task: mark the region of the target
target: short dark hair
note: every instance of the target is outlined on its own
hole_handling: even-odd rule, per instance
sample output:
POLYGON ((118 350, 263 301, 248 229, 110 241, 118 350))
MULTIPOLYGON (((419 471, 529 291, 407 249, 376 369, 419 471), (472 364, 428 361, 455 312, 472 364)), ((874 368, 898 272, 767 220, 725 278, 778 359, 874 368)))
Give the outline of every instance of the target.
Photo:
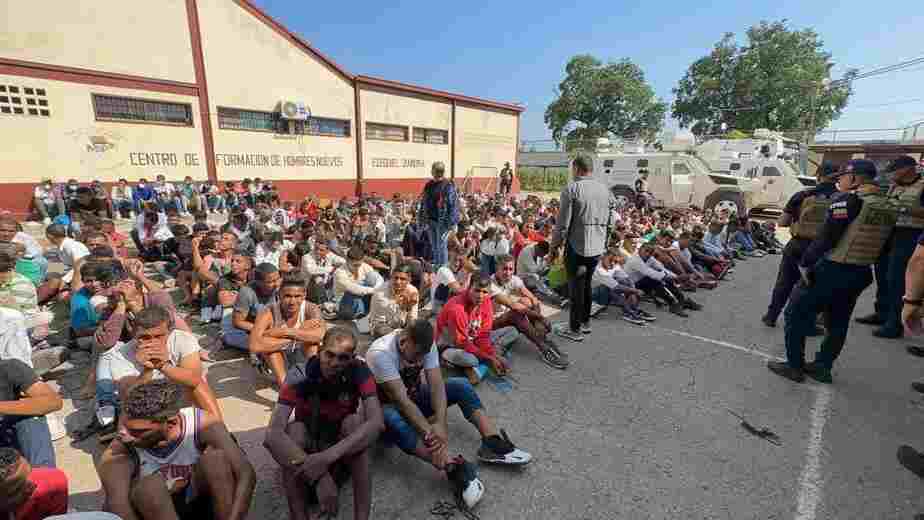
POLYGON ((12 255, 5 251, 0 253, 0 272, 6 272, 14 270, 17 262, 17 259, 12 255))
POLYGON ((292 274, 288 274, 284 276, 281 283, 280 290, 284 289, 287 287, 298 287, 302 289, 307 289, 307 284, 305 278, 299 273, 294 273, 292 274))
POLYGON ((489 288, 492 284, 491 274, 481 271, 479 271, 472 276, 470 284, 471 289, 480 289, 489 288))
POLYGON ((544 256, 548 254, 551 248, 550 244, 546 241, 538 241, 535 246, 535 251, 539 253, 540 255, 544 256))
POLYGON ((514 261, 513 256, 508 254, 502 254, 495 258, 497 268, 498 267, 514 261))
POLYGON ((365 251, 360 247, 355 245, 350 247, 347 253, 347 260, 352 261, 362 260, 365 256, 365 251))
POLYGON ((423 354, 431 350, 434 340, 434 330, 432 325, 427 319, 416 319, 409 324, 405 330, 415 345, 417 353, 423 354))
POLYGON ((172 412, 178 412, 180 408, 179 404, 183 397, 183 393, 179 385, 167 379, 160 379, 138 385, 132 388, 122 402, 122 410, 128 418, 137 419, 151 419, 166 420, 172 412))
POLYGON ((335 345, 344 341, 350 341, 355 349, 357 342, 356 337, 352 329, 340 325, 328 328, 322 340, 321 350, 325 350, 335 345))
POLYGON ((395 267, 392 271, 392 274, 400 272, 407 274, 412 277, 415 275, 417 270, 415 268, 411 263, 407 262, 402 262, 395 267))
POLYGON ((431 174, 436 178, 443 178, 445 175, 445 167, 444 163, 440 162, 434 162, 431 168, 431 174))
POLYGON ((58 224, 50 224, 46 229, 46 235, 57 237, 66 237, 67 234, 65 226, 58 224))
POLYGON ((135 318, 135 329, 138 330, 150 329, 158 326, 164 323, 168 323, 168 328, 172 328, 172 317, 168 310, 161 306, 154 305, 146 307, 139 312, 135 318))
POLYGON ((278 266, 268 262, 264 262, 257 265, 254 271, 254 276, 257 281, 265 281, 269 274, 278 272, 278 266))
POLYGON ((8 447, 0 448, 0 481, 3 481, 10 477, 22 456, 15 448, 8 447))
POLYGON ((592 163, 590 159, 586 155, 580 154, 573 159, 573 167, 581 173, 588 173, 592 171, 592 163))

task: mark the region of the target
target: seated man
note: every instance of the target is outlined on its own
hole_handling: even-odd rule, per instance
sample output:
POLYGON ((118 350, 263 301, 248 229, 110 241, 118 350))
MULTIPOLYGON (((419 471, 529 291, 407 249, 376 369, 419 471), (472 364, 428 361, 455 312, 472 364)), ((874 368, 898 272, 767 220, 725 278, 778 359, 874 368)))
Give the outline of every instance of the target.
POLYGON ((66 228, 59 224, 52 224, 46 228, 46 237, 60 261, 64 264, 64 270, 60 276, 51 277, 42 285, 38 289, 38 304, 44 304, 60 293, 60 297, 64 299, 69 297, 67 290, 73 276, 73 270, 75 262, 82 257, 89 255, 89 251, 85 245, 67 236, 66 228))
POLYGON ((473 273, 478 271, 478 267, 456 248, 450 247, 448 251, 448 262, 437 270, 432 283, 433 288, 432 295, 432 315, 438 315, 442 308, 451 297, 464 291, 468 286, 473 273))
POLYGON ((282 231, 271 231, 264 234, 264 239, 260 243, 256 245, 254 258, 257 265, 266 262, 277 266, 281 272, 287 272, 295 268, 287 262, 288 256, 287 252, 293 249, 294 245, 288 240, 284 239, 282 231))
POLYGON ((417 289, 410 284, 412 275, 412 265, 403 262, 392 270, 390 281, 386 283, 375 291, 372 296, 369 317, 369 322, 373 338, 376 339, 390 333, 395 330, 404 328, 418 317, 419 297, 417 289))
POLYGON ((670 312, 682 317, 688 317, 683 309, 701 310, 702 306, 693 301, 682 292, 672 281, 673 275, 668 271, 652 256, 654 247, 648 243, 644 243, 638 249, 638 253, 627 259, 625 266, 625 270, 636 287, 646 292, 651 293, 667 302, 670 307, 670 312))
POLYGON ((14 248, 16 261, 16 271, 25 276, 36 286, 41 285, 47 273, 48 262, 44 255, 44 251, 37 241, 30 235, 21 231, 21 227, 18 221, 10 216, 4 214, 0 219, 0 245, 9 245, 14 248))
POLYGON ((138 215, 135 228, 131 230, 130 235, 136 246, 139 256, 147 261, 158 261, 163 259, 164 255, 163 247, 165 242, 173 236, 169 229, 167 215, 151 207, 147 207, 138 215))
POLYGON ((68 482, 65 473, 60 470, 52 468, 36 468, 14 448, 2 447, 0 451, 0 511, 10 520, 43 520, 52 516, 65 514, 68 509, 68 482))
POLYGON ((362 260, 368 264, 379 273, 382 277, 386 279, 390 278, 391 270, 395 263, 396 250, 386 248, 384 241, 380 241, 375 234, 368 234, 363 241, 362 246, 366 256, 362 260))
MULTIPOLYGON (((226 313, 230 315, 239 293, 251 280, 252 265, 251 258, 242 251, 234 251, 230 259, 228 272, 217 277, 211 281, 203 279, 207 285, 202 291, 205 295, 200 321, 205 322, 221 322, 226 313)), ((207 270, 209 277, 216 276, 215 272, 207 270)))
POLYGON ((55 454, 46 415, 62 409, 63 403, 61 397, 49 386, 40 380, 32 368, 19 359, 1 359, 0 364, 0 447, 16 448, 32 466, 55 467, 55 454))
POLYGON ((70 307, 70 330, 72 338, 80 347, 88 350, 92 350, 92 339, 99 323, 102 310, 106 308, 107 298, 107 290, 114 281, 115 273, 112 265, 99 262, 85 262, 80 267, 79 287, 71 298, 70 307))
POLYGON ((106 203, 95 197, 95 193, 93 187, 84 186, 77 189, 75 198, 68 204, 68 211, 71 221, 71 228, 75 233, 79 233, 81 229, 80 224, 87 220, 95 218, 105 218, 108 214, 106 203))
MULTIPOLYGON (((219 417, 195 407, 181 408, 182 390, 173 381, 159 380, 136 385, 126 396, 123 405, 125 420, 121 436, 125 446, 134 452, 137 462, 131 466, 138 473, 118 484, 130 490, 125 511, 112 510, 124 520, 142 519, 151 520, 169 518, 201 520, 211 517, 223 519, 246 518, 251 503, 256 480, 254 469, 219 417)), ((112 476, 100 468, 100 477, 107 491, 113 485, 112 476)))
MULTIPOLYGON (((385 427, 385 438, 407 453, 433 465, 438 470, 445 470, 458 495, 470 509, 483 497, 484 487, 477 477, 476 468, 460 455, 450 460, 447 421, 447 407, 458 404, 466 419, 478 429, 482 440, 477 457, 483 462, 522 465, 531 462, 531 455, 516 448, 503 430, 498 431, 494 423, 487 414, 476 392, 465 378, 449 378, 444 382, 435 345, 433 328, 428 321, 420 319, 413 322, 406 328, 378 339, 370 347, 366 355, 366 360, 376 380, 384 407, 385 427), (425 376, 426 382, 422 382, 421 371, 425 376)), ((481 289, 481 297, 487 299, 487 283, 481 289)))
POLYGON ((32 348, 39 349, 48 347, 49 325, 55 316, 50 312, 41 310, 38 305, 36 288, 29 279, 15 271, 16 259, 6 252, 0 250, 0 308, 11 309, 22 313, 32 348))
POLYGON ((347 263, 345 259, 331 252, 329 244, 323 240, 317 240, 314 245, 313 250, 302 257, 301 264, 301 269, 308 279, 308 295, 310 301, 322 306, 332 301, 333 297, 333 272, 347 263))
POLYGON ((516 273, 522 280, 527 289, 536 293, 540 298, 544 298, 553 305, 562 306, 567 305, 567 299, 563 298, 550 288, 546 282, 546 277, 550 269, 547 260, 550 250, 548 242, 543 241, 539 242, 526 244, 520 252, 516 262, 516 273))
POLYGON ((505 375, 510 368, 502 355, 497 352, 497 348, 507 349, 518 339, 519 334, 513 326, 493 331, 493 307, 490 295, 492 284, 491 276, 480 273, 475 275, 465 291, 451 298, 436 317, 436 341, 444 359, 450 364, 463 368, 471 384, 477 384, 481 379, 475 369, 481 362, 488 363, 498 375, 505 375))
POLYGON ((500 330, 510 325, 532 342, 538 350, 541 359, 550 367, 563 370, 569 365, 568 358, 548 336, 552 329, 550 321, 542 315, 540 302, 526 287, 521 279, 514 274, 515 262, 512 256, 504 254, 495 258, 497 271, 492 278, 492 297, 494 305, 494 315, 493 330, 500 330))
POLYGON ((338 317, 345 320, 352 320, 361 318, 368 314, 372 294, 383 281, 382 277, 370 266, 363 261, 365 254, 361 247, 353 246, 348 251, 346 265, 339 267, 334 273, 334 285, 335 299, 339 300, 338 317))
POLYGON ((327 326, 321 316, 320 309, 314 304, 306 301, 306 285, 303 278, 297 275, 289 275, 282 280, 278 295, 278 301, 267 305, 258 313, 249 335, 249 349, 251 354, 260 356, 263 361, 261 368, 268 366, 271 372, 267 375, 272 376, 281 389, 285 382, 288 369, 316 355, 327 326))
POLYGON ((626 261, 625 256, 617 249, 610 249, 603 254, 593 274, 591 282, 593 301, 600 305, 616 305, 622 308, 624 320, 634 324, 643 325, 648 321, 654 321, 655 317, 639 308, 639 298, 643 294, 641 290, 636 289, 628 275, 622 268, 626 261))
POLYGON ((51 224, 52 218, 65 213, 63 200, 61 198, 58 191, 53 184, 51 179, 46 178, 39 184, 35 186, 34 191, 33 206, 39 214, 42 219, 43 224, 47 226, 51 224))
POLYGON ((284 486, 292 520, 307 520, 317 514, 336 516, 338 509, 338 486, 351 476, 353 480, 354 518, 364 520, 370 518, 372 494, 368 450, 384 429, 383 411, 377 395, 375 380, 365 362, 356 356, 356 339, 351 330, 344 327, 335 327, 326 332, 319 352, 291 371, 280 391, 278 402, 271 417, 264 445, 282 468, 284 486), (289 422, 294 410, 296 420, 289 422))
MULTIPOLYGON (((258 264, 254 271, 254 281, 240 289, 232 313, 222 319, 222 339, 224 344, 236 349, 249 352, 250 339, 249 335, 254 326, 258 313, 268 306, 278 302, 278 289, 281 282, 281 277, 277 267, 268 263, 258 264)), ((259 360, 252 357, 252 363, 259 360)))

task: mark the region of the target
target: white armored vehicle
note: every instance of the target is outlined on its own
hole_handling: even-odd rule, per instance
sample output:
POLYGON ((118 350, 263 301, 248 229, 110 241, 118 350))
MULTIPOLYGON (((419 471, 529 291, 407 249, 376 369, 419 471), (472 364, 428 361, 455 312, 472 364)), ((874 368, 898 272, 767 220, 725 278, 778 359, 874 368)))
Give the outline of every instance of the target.
POLYGON ((613 150, 607 138, 599 138, 594 156, 594 177, 606 184, 622 204, 636 201, 636 180, 645 177, 649 199, 658 207, 680 207, 692 205, 714 210, 727 209, 740 215, 751 214, 778 215, 793 194, 815 184, 815 178, 800 176, 795 162, 798 152, 798 145, 766 130, 757 130, 753 139, 712 139, 696 146, 692 139, 675 138, 654 152, 641 145, 625 145, 622 151, 613 150))

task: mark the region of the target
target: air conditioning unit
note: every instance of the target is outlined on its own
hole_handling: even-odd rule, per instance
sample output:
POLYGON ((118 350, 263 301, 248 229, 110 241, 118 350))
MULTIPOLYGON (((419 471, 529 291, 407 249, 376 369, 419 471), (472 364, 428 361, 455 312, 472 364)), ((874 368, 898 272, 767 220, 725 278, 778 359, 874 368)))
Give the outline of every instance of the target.
POLYGON ((283 119, 294 120, 307 120, 310 116, 310 111, 304 103, 292 101, 281 101, 279 107, 279 113, 283 119))

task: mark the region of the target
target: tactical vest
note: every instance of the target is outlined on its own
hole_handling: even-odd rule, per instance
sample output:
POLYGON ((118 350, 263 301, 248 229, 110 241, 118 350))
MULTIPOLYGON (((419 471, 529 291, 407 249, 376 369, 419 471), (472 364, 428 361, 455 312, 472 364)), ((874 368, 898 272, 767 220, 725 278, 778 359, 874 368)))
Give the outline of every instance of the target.
POLYGON ((791 234, 794 238, 814 240, 818 235, 823 227, 828 209, 831 203, 831 198, 817 194, 808 196, 801 202, 799 213, 799 217, 797 221, 792 223, 790 227, 791 234))
MULTIPOLYGON (((915 182, 906 186, 895 184, 888 190, 888 196, 896 202, 901 207, 909 209, 921 209, 920 201, 922 192, 924 189, 924 179, 920 179, 915 182)), ((899 215, 896 223, 896 227, 919 229, 924 229, 924 218, 913 216, 910 212, 899 215)))
POLYGON ((860 212, 848 226, 837 245, 828 253, 827 258, 832 261, 840 263, 856 265, 871 265, 876 263, 882 249, 889 237, 897 219, 898 213, 898 206, 892 201, 878 193, 857 193, 863 203, 860 212))

